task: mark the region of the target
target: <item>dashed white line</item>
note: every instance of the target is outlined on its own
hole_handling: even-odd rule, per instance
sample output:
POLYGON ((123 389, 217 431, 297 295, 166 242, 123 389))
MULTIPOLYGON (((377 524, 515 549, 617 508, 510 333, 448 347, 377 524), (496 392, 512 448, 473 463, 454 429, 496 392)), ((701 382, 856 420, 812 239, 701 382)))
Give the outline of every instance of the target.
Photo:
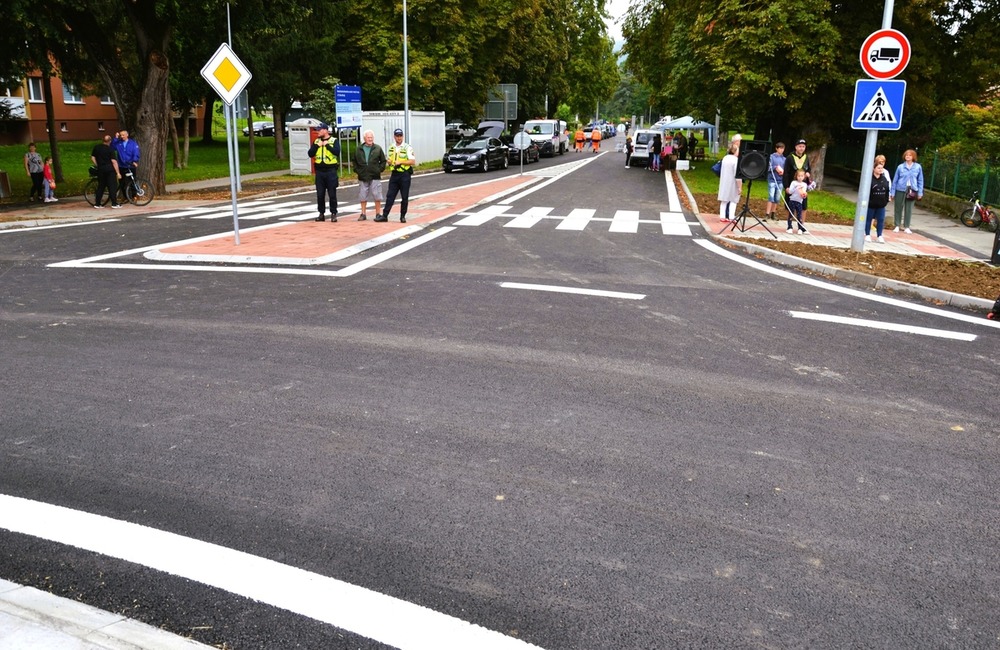
POLYGON ((645 294, 619 292, 613 291, 551 285, 545 285, 510 282, 503 282, 499 285, 504 288, 551 292, 614 298, 634 300, 641 300, 646 298, 645 294))
POLYGON ((945 330, 871 320, 797 311, 789 311, 790 315, 795 318, 840 324, 891 331, 963 341, 976 341, 977 335, 956 332, 945 330))

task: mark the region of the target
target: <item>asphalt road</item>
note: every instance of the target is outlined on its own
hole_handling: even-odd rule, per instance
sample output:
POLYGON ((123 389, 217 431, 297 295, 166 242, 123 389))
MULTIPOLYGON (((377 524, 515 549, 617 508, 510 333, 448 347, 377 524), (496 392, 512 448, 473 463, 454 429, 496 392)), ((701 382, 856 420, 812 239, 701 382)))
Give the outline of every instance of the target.
MULTIPOLYGON (((232 222, 145 218, 0 235, 0 492, 176 533, 370 589, 550 650, 691 647, 996 647, 1000 634, 996 478, 1000 471, 997 330, 907 301, 888 303, 805 283, 719 255, 697 225, 690 235, 664 235, 655 220, 668 207, 663 175, 622 167, 621 155, 608 153, 511 203, 510 215, 545 206, 553 217, 591 208, 597 220, 582 230, 557 229, 555 218, 517 229, 504 217, 456 229, 349 278, 50 267, 54 263, 219 232, 232 222), (638 294, 622 298, 511 288, 504 282, 638 294), (618 210, 639 211, 637 232, 609 232, 618 210), (833 317, 903 326, 895 332, 833 317)), ((386 648, 362 634, 134 563, 0 529, 0 577, 59 593, 227 648, 386 648)), ((484 175, 460 174, 415 177, 413 194, 479 181, 484 175)), ((594 157, 570 154, 529 167, 533 171, 594 157)))

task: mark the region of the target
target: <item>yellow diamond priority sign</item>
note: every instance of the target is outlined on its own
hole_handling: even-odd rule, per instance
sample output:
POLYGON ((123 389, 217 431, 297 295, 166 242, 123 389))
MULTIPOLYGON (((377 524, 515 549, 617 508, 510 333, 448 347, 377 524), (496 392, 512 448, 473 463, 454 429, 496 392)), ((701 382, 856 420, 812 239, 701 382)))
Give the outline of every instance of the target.
POLYGON ((227 105, 231 105, 238 97, 252 77, 251 74, 232 50, 227 43, 223 43, 205 66, 201 69, 201 74, 227 105))

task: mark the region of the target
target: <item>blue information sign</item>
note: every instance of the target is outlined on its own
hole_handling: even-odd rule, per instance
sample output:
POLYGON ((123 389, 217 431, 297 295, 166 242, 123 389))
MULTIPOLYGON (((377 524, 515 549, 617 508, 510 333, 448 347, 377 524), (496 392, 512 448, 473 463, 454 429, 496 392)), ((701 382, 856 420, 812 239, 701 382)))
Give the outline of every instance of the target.
POLYGON ((904 80, 880 80, 864 79, 856 82, 851 128, 861 130, 875 129, 880 130, 900 130, 906 85, 904 80))
POLYGON ((343 86, 339 85, 335 87, 335 101, 337 128, 347 128, 362 127, 361 89, 359 86, 343 86))

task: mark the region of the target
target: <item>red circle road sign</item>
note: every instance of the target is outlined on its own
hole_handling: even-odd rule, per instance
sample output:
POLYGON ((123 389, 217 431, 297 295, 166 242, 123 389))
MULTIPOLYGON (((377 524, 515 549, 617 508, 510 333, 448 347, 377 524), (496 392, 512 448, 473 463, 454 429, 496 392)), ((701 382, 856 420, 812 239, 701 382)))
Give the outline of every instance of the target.
POLYGON ((883 29, 873 33, 866 38, 860 50, 860 60, 862 68, 866 74, 875 79, 891 79, 900 74, 907 66, 910 56, 910 45, 908 40, 901 32, 891 29, 883 29))

